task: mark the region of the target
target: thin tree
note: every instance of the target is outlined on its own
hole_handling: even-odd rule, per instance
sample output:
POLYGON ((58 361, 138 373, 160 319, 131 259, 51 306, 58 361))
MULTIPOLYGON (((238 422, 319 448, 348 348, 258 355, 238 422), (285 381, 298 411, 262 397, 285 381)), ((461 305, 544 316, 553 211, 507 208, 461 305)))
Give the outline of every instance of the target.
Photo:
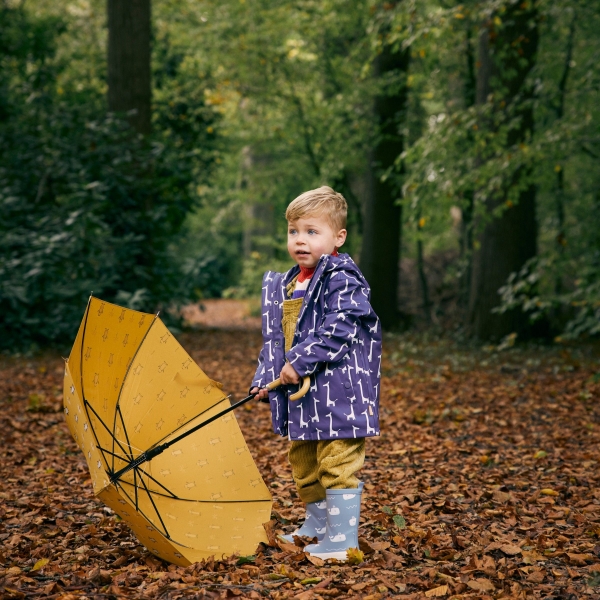
POLYGON ((374 59, 373 70, 376 81, 389 83, 383 86, 374 103, 374 114, 379 136, 370 154, 367 176, 363 229, 363 240, 360 258, 360 266, 371 287, 372 293, 371 303, 385 328, 395 327, 399 321, 398 302, 399 272, 402 210, 399 202, 401 191, 391 178, 382 179, 382 174, 392 167, 404 148, 404 138, 400 130, 406 114, 408 94, 405 78, 409 67, 410 55, 408 49, 397 48, 384 44, 383 51, 374 59))
POLYGON ((151 69, 150 65, 151 47, 151 0, 107 0, 108 28, 108 107, 110 111, 128 113, 129 120, 133 128, 140 133, 147 134, 151 132, 151 69))
MULTIPOLYGON (((497 339, 511 333, 528 334, 527 316, 518 309, 497 314, 492 310, 500 304, 499 288, 505 284, 510 273, 520 270, 526 261, 537 253, 536 190, 530 179, 530 168, 521 165, 500 191, 485 198, 486 214, 502 213, 490 218, 478 237, 473 258, 469 306, 469 322, 473 334, 480 339, 497 339), (509 196, 511 189, 519 192, 514 202, 509 196)), ((505 148, 499 150, 508 154, 516 148, 527 144, 534 128, 534 119, 532 103, 533 91, 527 77, 535 64, 538 45, 538 12, 533 2, 509 0, 501 11, 493 15, 484 25, 480 34, 479 43, 476 100, 479 106, 489 105, 491 116, 481 119, 480 126, 493 132, 507 127, 505 148)))

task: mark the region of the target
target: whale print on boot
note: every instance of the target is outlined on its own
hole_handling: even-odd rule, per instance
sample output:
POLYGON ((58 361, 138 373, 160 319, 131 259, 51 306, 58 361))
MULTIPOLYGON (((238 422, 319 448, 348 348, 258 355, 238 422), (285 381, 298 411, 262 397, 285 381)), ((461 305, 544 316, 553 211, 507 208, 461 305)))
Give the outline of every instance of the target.
POLYGON ((317 537, 317 539, 321 540, 326 530, 326 521, 327 517, 326 500, 323 500, 306 504, 306 517, 303 525, 297 530, 290 534, 279 536, 289 542, 294 543, 293 536, 305 536, 311 538, 317 537))
POLYGON ((363 485, 362 481, 357 489, 326 489, 327 496, 326 500, 327 504, 326 530, 322 539, 316 544, 309 545, 304 548, 304 552, 322 559, 328 559, 347 560, 347 550, 351 548, 358 548, 358 528, 360 517, 360 507, 363 485))

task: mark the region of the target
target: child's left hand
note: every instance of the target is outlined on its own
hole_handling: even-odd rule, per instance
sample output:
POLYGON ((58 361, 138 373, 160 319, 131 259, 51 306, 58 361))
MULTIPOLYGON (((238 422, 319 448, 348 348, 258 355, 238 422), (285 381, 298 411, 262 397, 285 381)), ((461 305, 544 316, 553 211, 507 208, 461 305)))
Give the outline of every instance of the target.
POLYGON ((300 381, 300 377, 290 363, 286 363, 281 371, 280 376, 281 383, 284 385, 293 384, 298 384, 300 381))

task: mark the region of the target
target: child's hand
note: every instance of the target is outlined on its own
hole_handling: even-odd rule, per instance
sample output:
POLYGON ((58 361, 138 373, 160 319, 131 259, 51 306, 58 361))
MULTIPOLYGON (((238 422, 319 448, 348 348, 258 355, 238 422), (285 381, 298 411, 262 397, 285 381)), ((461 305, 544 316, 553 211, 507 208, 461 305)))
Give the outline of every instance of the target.
POLYGON ((268 390, 264 388, 262 389, 257 388, 259 387, 255 387, 250 390, 251 395, 252 394, 256 394, 256 399, 261 400, 268 400, 268 390))
POLYGON ((280 376, 281 383, 284 385, 293 384, 298 384, 300 381, 300 377, 290 363, 286 363, 281 371, 280 376))

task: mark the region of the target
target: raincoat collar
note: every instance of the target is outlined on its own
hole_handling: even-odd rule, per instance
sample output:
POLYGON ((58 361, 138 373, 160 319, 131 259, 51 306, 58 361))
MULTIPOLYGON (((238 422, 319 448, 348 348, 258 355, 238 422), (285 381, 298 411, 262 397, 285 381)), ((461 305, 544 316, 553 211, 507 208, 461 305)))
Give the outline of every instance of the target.
MULTIPOLYGON (((363 280, 366 287, 368 287, 360 271, 350 256, 346 253, 338 253, 337 255, 325 254, 320 257, 310 281, 304 297, 305 299, 298 317, 300 321, 312 297, 315 290, 325 275, 333 272, 342 270, 350 273, 358 279, 363 280)), ((300 268, 297 264, 283 275, 283 290, 289 282, 300 273, 300 268)))

